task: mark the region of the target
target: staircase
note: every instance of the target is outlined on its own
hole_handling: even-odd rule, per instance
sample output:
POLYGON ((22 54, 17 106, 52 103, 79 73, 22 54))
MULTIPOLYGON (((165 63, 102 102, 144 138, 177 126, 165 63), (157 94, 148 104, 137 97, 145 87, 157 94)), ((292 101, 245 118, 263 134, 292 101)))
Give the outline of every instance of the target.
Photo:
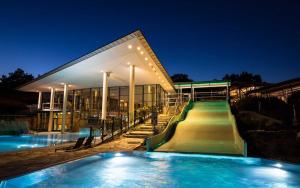
MULTIPOLYGON (((150 119, 145 122, 145 123, 137 125, 134 129, 130 130, 123 135, 123 137, 128 138, 127 140, 128 144, 135 144, 139 142, 139 143, 143 144, 145 139, 154 135, 154 129, 153 124, 152 126, 151 121, 150 119)), ((155 128, 156 130, 160 131, 163 129, 164 129, 168 122, 171 117, 170 115, 159 114, 158 117, 158 124, 155 128)))

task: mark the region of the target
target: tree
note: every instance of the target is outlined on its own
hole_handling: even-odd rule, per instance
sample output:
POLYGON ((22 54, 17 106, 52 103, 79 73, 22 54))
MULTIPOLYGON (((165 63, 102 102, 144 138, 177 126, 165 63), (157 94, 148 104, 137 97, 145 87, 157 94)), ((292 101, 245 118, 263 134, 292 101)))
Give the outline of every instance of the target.
POLYGON ((15 88, 21 85, 33 80, 34 78, 32 74, 25 73, 25 71, 19 68, 12 72, 7 75, 2 75, 2 77, 0 79, 0 85, 1 87, 10 88, 15 88))
POLYGON ((256 74, 254 74, 246 72, 242 72, 239 74, 225 74, 225 77, 224 75, 223 80, 231 81, 233 83, 240 83, 240 84, 244 83, 248 83, 255 84, 262 83, 262 79, 260 75, 256 74))
POLYGON ((189 78, 190 77, 186 74, 180 74, 182 73, 178 74, 175 74, 171 76, 172 81, 175 82, 193 82, 193 80, 189 78))

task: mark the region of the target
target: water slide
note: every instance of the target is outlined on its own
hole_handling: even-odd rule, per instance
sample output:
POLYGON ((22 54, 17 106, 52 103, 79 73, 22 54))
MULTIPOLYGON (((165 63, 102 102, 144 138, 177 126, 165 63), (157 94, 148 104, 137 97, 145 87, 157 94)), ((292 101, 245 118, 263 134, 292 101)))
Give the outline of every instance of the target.
POLYGON ((185 107, 186 114, 181 113, 180 116, 184 116, 183 118, 168 124, 167 128, 160 134, 148 139, 146 142, 148 151, 172 152, 193 153, 221 154, 236 155, 246 155, 246 145, 244 141, 240 136, 237 130, 235 119, 231 112, 230 107, 227 101, 208 101, 206 102, 196 102, 189 104, 190 108, 185 107))

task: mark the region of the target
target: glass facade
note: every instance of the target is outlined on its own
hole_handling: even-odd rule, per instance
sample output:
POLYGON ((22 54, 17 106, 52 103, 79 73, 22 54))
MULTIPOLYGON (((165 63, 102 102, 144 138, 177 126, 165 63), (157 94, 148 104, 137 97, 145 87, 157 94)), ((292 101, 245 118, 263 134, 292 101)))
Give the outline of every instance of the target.
MULTIPOLYGON (((101 120, 102 102, 102 88, 87 88, 89 89, 74 90, 68 91, 68 98, 66 120, 66 130, 78 131, 80 127, 87 126, 87 125, 96 123, 101 120)), ((158 110, 161 110, 165 103, 165 99, 166 93, 160 85, 152 84, 154 85, 139 85, 135 86, 135 113, 143 111, 150 110, 154 107, 158 110)), ((113 117, 128 117, 129 99, 129 86, 122 86, 120 87, 108 87, 107 108, 107 114, 108 118, 113 117)), ((63 92, 60 91, 55 93, 55 106, 53 122, 53 131, 58 131, 61 129, 62 121, 62 115, 61 111, 63 102, 63 92)), ((45 107, 49 103, 50 97, 48 93, 45 93, 45 96, 43 93, 43 102, 45 107)), ((46 124, 49 122, 43 122, 43 128, 47 128, 46 124)), ((48 119, 44 117, 45 121, 48 119)))

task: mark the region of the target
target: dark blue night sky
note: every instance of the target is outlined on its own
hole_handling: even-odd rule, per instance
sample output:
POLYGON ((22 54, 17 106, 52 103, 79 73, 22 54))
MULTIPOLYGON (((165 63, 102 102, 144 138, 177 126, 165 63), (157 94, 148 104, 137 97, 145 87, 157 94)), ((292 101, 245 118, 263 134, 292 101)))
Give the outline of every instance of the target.
POLYGON ((48 1, 41 0, 33 1, 2 1, 0 3, 0 74, 5 74, 14 70, 19 67, 35 75, 42 74, 65 63, 137 29, 141 29, 164 66, 171 75, 175 73, 188 73, 193 80, 204 80, 221 79, 225 73, 237 73, 244 71, 261 74, 264 80, 270 82, 276 82, 300 76, 300 1, 252 1, 210 1, 184 1, 180 2, 170 1, 135 1, 48 1))

